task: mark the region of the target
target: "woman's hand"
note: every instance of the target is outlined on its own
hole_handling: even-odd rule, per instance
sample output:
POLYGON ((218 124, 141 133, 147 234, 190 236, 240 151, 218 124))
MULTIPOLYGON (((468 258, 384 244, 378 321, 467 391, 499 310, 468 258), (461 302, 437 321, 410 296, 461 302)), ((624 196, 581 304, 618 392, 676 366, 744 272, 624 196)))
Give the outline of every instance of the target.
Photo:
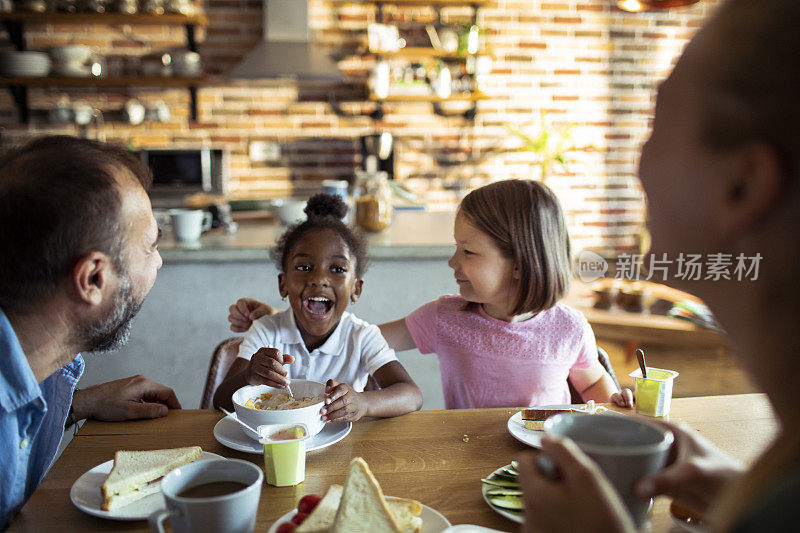
POLYGON ((624 387, 620 392, 616 392, 611 395, 609 401, 611 403, 613 403, 621 407, 625 407, 629 408, 633 407, 634 403, 634 397, 633 393, 630 388, 624 387))
POLYGON ((349 385, 345 383, 340 383, 332 379, 327 380, 325 392, 328 396, 325 400, 325 404, 320 411, 321 419, 327 422, 339 420, 353 422, 358 420, 367 415, 368 407, 362 393, 358 393, 349 385))
POLYGON ((531 452, 519 457, 519 477, 524 499, 524 519, 523 533, 544 532, 571 532, 575 531, 632 532, 636 530, 632 518, 618 494, 598 466, 569 439, 554 439, 543 437, 541 451, 549 457, 558 469, 558 479, 552 479, 542 472, 537 463, 537 456, 531 452))
POLYGON ((241 298, 234 304, 229 307, 229 314, 228 319, 230 323, 230 329, 235 332, 239 333, 247 331, 255 320, 266 315, 272 315, 277 312, 274 308, 257 300, 248 298, 241 298))
POLYGON ((729 456, 717 448, 692 428, 684 423, 674 424, 660 423, 674 432, 675 438, 668 467, 657 474, 640 480, 635 487, 637 496, 644 499, 662 495, 669 496, 680 505, 688 509, 698 516, 705 515, 710 505, 720 494, 725 485, 741 476, 745 470, 743 464, 729 456))
POLYGON ((288 372, 284 365, 294 362, 294 357, 290 355, 286 354, 281 355, 277 349, 271 348, 261 348, 252 356, 245 372, 245 381, 250 385, 258 385, 262 384, 283 389, 289 382, 286 376, 288 372))

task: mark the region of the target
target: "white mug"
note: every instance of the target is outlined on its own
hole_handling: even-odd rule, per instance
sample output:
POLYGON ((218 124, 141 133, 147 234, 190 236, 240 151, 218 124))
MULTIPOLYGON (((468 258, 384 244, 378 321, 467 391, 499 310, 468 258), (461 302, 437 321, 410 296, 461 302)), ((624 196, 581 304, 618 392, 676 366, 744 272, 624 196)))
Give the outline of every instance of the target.
MULTIPOLYGON (((549 417, 544 424, 544 430, 547 435, 553 437, 567 437, 574 441, 580 449, 595 461, 617 491, 633 517, 638 529, 644 524, 652 502, 639 499, 634 493, 634 485, 645 476, 655 474, 665 466, 669 450, 674 440, 673 432, 654 423, 630 416, 617 416, 612 414, 592 415, 573 413, 565 413, 549 417)), ((552 462, 540 453, 540 465, 545 471, 552 470, 552 462)))
POLYGON ((233 459, 199 461, 182 466, 168 473, 160 482, 167 508, 155 512, 148 518, 151 531, 155 533, 164 533, 164 521, 169 519, 174 533, 203 533, 207 532, 248 533, 253 532, 263 481, 263 472, 258 466, 248 461, 233 459), (244 489, 224 495, 203 498, 178 496, 183 490, 207 483, 232 481, 247 485, 244 489))
POLYGON ((189 242, 197 241, 200 237, 202 232, 211 229, 212 217, 211 213, 198 209, 173 209, 169 211, 171 217, 173 229, 175 237, 178 241, 189 242))

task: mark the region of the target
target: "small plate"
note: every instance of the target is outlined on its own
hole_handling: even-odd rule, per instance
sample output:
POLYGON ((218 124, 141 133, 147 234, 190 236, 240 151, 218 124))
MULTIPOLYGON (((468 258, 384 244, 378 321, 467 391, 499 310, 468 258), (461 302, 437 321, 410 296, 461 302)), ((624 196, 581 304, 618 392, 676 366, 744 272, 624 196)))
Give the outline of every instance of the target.
MULTIPOLYGON (((487 484, 482 482, 482 496, 485 502, 496 512, 514 522, 519 523, 523 523, 523 515, 521 511, 515 511, 499 507, 491 503, 486 494, 487 488, 487 484)), ((502 470, 512 465, 509 464, 499 468, 492 472, 490 476, 502 471, 502 470)))
MULTIPOLYGON (((441 533, 451 526, 450 522, 440 513, 428 506, 423 504, 423 508, 420 516, 422 519, 422 526, 419 533, 441 533)), ((285 522, 289 522, 296 513, 298 509, 293 509, 282 516, 271 526, 267 533, 276 533, 279 526, 285 522)), ((397 499, 396 497, 386 496, 386 499, 397 499)))
MULTIPOLYGON (((220 420, 215 426, 213 432, 215 439, 228 448, 248 453, 263 454, 263 445, 246 435, 240 425, 226 417, 220 420)), ((325 425, 321 432, 306 440, 306 451, 310 452, 324 448, 339 442, 347 436, 352 428, 352 422, 332 422, 325 425)))
MULTIPOLYGON (((541 439, 544 434, 544 431, 530 430, 525 427, 522 418, 521 410, 508 418, 507 427, 510 434, 519 441, 529 446, 537 448, 541 447, 541 439)), ((541 409, 582 409, 587 404, 558 404, 556 405, 535 406, 541 409)), ((600 414, 612 414, 620 416, 625 416, 610 409, 600 414)))
MULTIPOLYGON (((112 511, 105 511, 100 508, 102 502, 101 487, 113 466, 114 460, 109 460, 87 471, 73 483, 70 493, 70 499, 77 508, 86 513, 95 516, 108 519, 125 521, 146 520, 153 512, 165 508, 165 504, 162 493, 160 491, 112 511)), ((226 460, 222 456, 208 452, 204 452, 198 461, 217 459, 226 460)))

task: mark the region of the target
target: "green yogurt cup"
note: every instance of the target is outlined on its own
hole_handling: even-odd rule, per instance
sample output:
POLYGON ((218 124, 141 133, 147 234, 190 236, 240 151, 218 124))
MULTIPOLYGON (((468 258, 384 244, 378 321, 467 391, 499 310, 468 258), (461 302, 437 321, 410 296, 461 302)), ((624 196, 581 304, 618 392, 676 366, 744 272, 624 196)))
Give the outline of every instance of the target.
POLYGON ((306 450, 305 441, 310 437, 306 424, 299 423, 297 424, 280 424, 262 425, 257 428, 261 437, 259 441, 264 446, 264 469, 267 483, 274 486, 293 486, 305 481, 305 466, 306 450))
POLYGON ((673 387, 673 381, 680 373, 670 370, 647 367, 647 378, 642 377, 641 369, 637 369, 628 375, 635 378, 635 403, 637 413, 654 417, 666 417, 669 413, 673 387))

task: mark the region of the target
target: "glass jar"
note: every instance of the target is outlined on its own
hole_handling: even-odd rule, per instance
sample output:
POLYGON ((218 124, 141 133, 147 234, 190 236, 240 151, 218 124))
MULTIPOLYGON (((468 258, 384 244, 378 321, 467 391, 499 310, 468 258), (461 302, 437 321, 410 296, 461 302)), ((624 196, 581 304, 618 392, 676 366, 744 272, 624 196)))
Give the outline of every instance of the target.
POLYGON ((388 174, 384 171, 377 172, 358 172, 357 181, 354 194, 355 200, 356 224, 366 231, 374 232, 383 230, 391 223, 393 211, 392 202, 392 195, 388 180, 388 174))

